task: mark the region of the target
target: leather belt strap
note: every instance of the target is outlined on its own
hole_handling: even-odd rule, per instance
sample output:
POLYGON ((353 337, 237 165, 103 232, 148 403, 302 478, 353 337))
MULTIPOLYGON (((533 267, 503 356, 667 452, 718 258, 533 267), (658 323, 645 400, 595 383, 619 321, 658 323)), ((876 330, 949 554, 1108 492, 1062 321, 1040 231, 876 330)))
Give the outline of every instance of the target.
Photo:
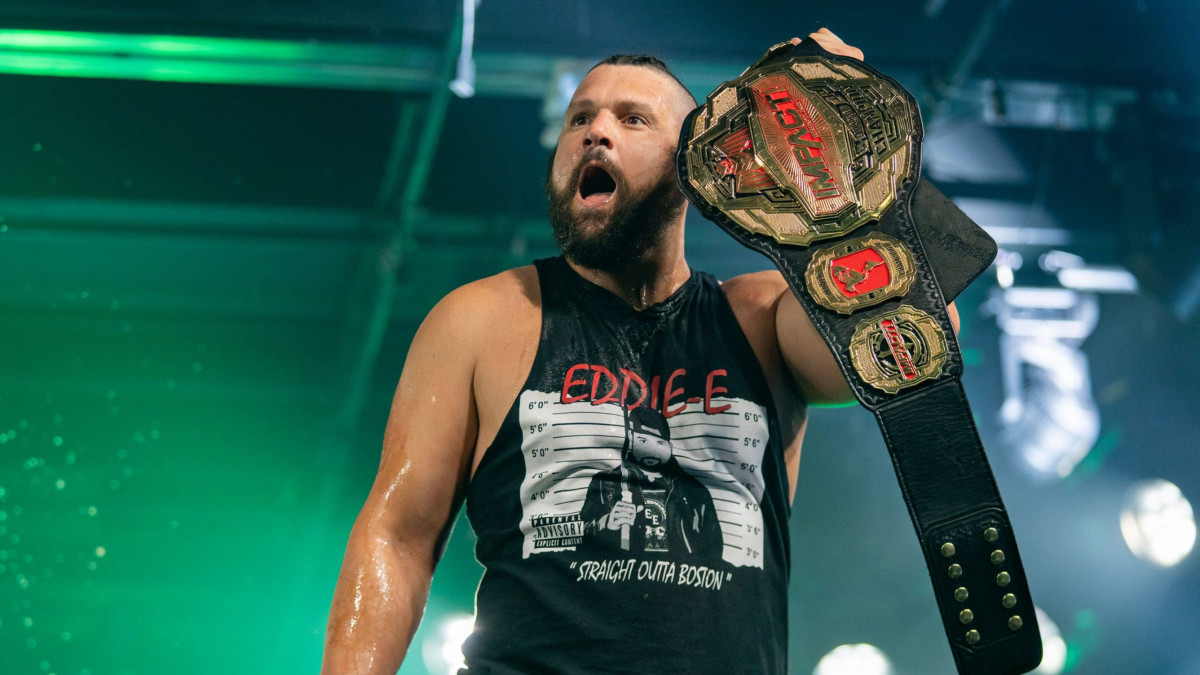
POLYGON ((1041 643, 1032 601, 1011 526, 989 466, 961 384, 962 360, 945 305, 991 263, 996 251, 993 240, 919 175, 922 129, 917 102, 899 84, 859 61, 827 53, 808 39, 799 45, 779 44, 737 79, 720 87, 684 123, 676 164, 682 190, 699 210, 742 243, 774 261, 839 364, 857 399, 878 418, 926 562, 946 633, 959 673, 977 675, 1027 672, 1041 661, 1041 643))

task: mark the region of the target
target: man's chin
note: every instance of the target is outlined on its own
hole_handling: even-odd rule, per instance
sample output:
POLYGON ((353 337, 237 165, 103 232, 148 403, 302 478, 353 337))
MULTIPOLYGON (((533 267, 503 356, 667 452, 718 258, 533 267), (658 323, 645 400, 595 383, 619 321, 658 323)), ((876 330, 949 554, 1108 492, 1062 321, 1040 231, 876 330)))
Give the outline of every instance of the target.
POLYGON ((572 239, 579 244, 588 247, 593 247, 599 244, 611 224, 608 214, 588 213, 576 214, 572 226, 572 239))
POLYGON ((617 210, 616 199, 602 205, 596 206, 585 205, 577 202, 571 205, 570 213, 572 220, 570 227, 573 231, 573 238, 586 245, 594 245, 601 241, 613 226, 613 219, 617 210))

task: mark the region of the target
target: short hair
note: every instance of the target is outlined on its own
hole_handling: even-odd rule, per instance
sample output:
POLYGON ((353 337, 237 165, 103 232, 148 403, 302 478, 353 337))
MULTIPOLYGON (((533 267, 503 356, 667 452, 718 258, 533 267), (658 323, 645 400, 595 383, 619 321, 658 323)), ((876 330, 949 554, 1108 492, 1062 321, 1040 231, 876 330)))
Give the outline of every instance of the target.
POLYGON ((640 406, 628 411, 629 429, 631 433, 651 434, 668 441, 672 439, 669 425, 664 415, 655 409, 644 406, 640 406))
POLYGON ((695 98, 688 89, 661 59, 647 54, 613 54, 590 67, 589 72, 600 66, 607 65, 647 67, 666 75, 675 82, 686 94, 694 106, 697 104, 695 98))

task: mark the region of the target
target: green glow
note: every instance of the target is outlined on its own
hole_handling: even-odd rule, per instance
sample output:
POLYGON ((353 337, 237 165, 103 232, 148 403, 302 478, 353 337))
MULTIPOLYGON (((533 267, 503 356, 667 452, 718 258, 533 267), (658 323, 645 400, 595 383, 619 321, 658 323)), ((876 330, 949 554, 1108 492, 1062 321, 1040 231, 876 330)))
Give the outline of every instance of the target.
POLYGON ((1080 462, 1073 475, 1084 476, 1092 474, 1099 470, 1103 463, 1119 446, 1123 434, 1119 427, 1113 427, 1103 433, 1089 452, 1080 462))
POLYGON ((0 54, 0 72, 19 74, 52 75, 74 75, 88 70, 88 65, 84 60, 65 57, 52 57, 0 54))
POLYGON ((210 37, 43 31, 0 30, 0 73, 42 76, 63 76, 185 82, 298 86, 385 90, 426 89, 434 83, 436 53, 404 46, 210 37))
POLYGON ((854 407, 859 405, 857 399, 845 402, 837 403, 814 403, 809 405, 810 408, 823 409, 837 409, 854 407))
POLYGON ((202 44, 198 44, 193 41, 186 41, 174 38, 167 39, 148 39, 142 43, 145 48, 151 52, 169 54, 206 55, 212 53, 213 49, 208 45, 202 44))
POLYGON ((12 50, 63 53, 118 53, 132 56, 153 55, 183 56, 212 59, 249 58, 272 60, 326 60, 355 63, 374 63, 387 56, 399 56, 405 49, 388 46, 325 43, 311 41, 298 41, 187 36, 125 34, 79 32, 0 30, 0 50, 12 50))
POLYGON ((83 33, 72 33, 37 31, 0 31, 0 48, 15 48, 35 50, 51 49, 56 51, 96 49, 103 46, 106 42, 83 33))
MULTIPOLYGON (((1071 638, 1066 640, 1067 646, 1067 657, 1063 673, 1069 673, 1075 671, 1091 652, 1096 650, 1100 642, 1100 633, 1094 610, 1085 608, 1076 613, 1074 619, 1074 625, 1071 638)), ((1066 633, 1063 638, 1067 638, 1066 633)))

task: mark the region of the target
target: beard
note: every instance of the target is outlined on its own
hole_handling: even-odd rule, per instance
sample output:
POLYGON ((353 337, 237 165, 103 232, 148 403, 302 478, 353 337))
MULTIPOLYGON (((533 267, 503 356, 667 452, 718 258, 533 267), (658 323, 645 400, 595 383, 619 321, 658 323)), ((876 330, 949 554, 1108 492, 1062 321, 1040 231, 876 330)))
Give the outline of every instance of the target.
POLYGON ((650 253, 661 241, 668 227, 678 216, 686 205, 686 199, 676 184, 673 157, 669 156, 658 181, 639 192, 633 192, 623 174, 613 166, 606 152, 597 147, 584 153, 563 189, 557 191, 552 184, 552 170, 547 174, 546 189, 549 202, 548 214, 556 243, 567 258, 583 267, 600 271, 619 272, 647 259, 650 253), (575 213, 573 207, 584 165, 594 160, 599 161, 616 185, 610 208, 605 212, 575 213))

